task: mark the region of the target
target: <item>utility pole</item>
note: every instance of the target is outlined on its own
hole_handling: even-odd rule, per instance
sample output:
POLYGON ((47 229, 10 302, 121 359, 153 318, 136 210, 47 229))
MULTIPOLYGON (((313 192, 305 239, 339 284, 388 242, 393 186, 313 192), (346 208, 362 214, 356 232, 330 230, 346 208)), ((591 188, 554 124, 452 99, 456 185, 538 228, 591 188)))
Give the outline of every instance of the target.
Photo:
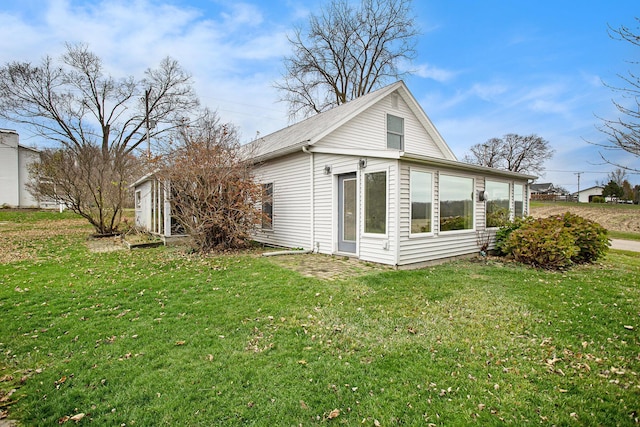
POLYGON ((151 152, 150 133, 149 110, 149 100, 151 89, 150 87, 149 89, 145 90, 145 115, 146 129, 147 151, 147 155, 148 159, 151 159, 151 152))
POLYGON ((573 174, 577 175, 577 183, 578 181, 577 188, 577 202, 579 203, 580 199, 579 201, 580 194, 579 196, 580 188, 580 180, 581 174, 584 172, 578 172, 573 174))

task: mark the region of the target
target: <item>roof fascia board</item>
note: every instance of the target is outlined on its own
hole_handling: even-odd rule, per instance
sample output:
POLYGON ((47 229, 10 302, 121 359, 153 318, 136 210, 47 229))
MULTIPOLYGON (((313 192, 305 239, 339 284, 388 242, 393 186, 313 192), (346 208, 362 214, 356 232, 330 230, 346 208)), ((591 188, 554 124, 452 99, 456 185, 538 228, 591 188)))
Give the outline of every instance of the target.
POLYGON ((471 171, 487 175, 492 175, 513 178, 532 180, 539 178, 534 175, 524 174, 515 172, 480 166, 465 163, 457 161, 442 159, 426 156, 407 154, 403 154, 400 159, 439 166, 445 166, 456 169, 461 170, 471 171))

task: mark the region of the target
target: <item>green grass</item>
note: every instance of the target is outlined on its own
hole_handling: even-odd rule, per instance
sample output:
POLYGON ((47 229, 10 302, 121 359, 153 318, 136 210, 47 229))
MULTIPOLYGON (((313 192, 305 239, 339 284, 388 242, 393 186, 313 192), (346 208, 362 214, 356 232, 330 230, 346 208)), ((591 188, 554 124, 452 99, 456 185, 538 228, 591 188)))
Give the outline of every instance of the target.
POLYGON ((640 241, 640 233, 628 232, 622 232, 609 230, 608 233, 608 237, 611 238, 618 239, 631 240, 640 241))
POLYGON ((462 261, 415 271, 390 271, 334 281, 315 280, 276 266, 271 259, 245 255, 197 258, 166 248, 96 254, 86 250, 86 235, 76 233, 60 238, 34 235, 35 256, 31 260, 0 264, 0 380, 0 390, 14 390, 9 415, 27 425, 56 425, 61 418, 81 413, 87 414, 79 424, 145 426, 170 425, 376 425, 524 425, 635 425, 640 409, 640 255, 613 251, 603 262, 560 273, 533 270, 509 263, 462 261), (332 420, 329 415, 335 408, 341 412, 332 420))

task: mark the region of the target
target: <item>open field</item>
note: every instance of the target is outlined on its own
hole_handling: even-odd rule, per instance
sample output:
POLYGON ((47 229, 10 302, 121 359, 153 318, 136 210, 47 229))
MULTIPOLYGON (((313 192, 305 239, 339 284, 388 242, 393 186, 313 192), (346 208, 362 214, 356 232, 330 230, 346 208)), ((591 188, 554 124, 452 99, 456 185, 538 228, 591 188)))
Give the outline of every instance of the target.
MULTIPOLYGON (((532 202, 531 207, 531 215, 535 217, 544 217, 552 215, 559 214, 569 211, 582 217, 590 219, 597 222, 615 234, 614 237, 625 238, 625 233, 632 234, 637 234, 640 238, 640 205, 622 204, 593 204, 561 202, 532 202), (622 233, 617 235, 615 233, 622 233)), ((626 238, 632 237, 627 234, 626 238)))
MULTIPOLYGON (((312 278, 295 271, 294 259, 264 258, 257 253, 204 257, 190 256, 175 248, 97 252, 89 250, 89 228, 73 217, 8 217, 0 210, 0 253, 12 252, 0 260, 0 411, 28 426, 72 424, 122 426, 193 425, 481 425, 638 425, 640 404, 640 254, 612 251, 603 262, 563 272, 539 271, 491 260, 469 260, 413 271, 392 271, 323 256, 324 271, 336 266, 354 274, 312 278)), ((322 256, 306 255, 300 265, 322 256)))

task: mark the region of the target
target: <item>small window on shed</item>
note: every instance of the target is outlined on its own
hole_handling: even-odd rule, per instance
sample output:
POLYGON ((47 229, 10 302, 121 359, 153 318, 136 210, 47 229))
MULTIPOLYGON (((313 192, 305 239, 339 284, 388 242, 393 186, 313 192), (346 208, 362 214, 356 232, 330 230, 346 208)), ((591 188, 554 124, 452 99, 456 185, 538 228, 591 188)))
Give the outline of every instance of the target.
POLYGON ((273 183, 266 183, 262 185, 262 229, 272 230, 273 224, 273 183))
POLYGON ((136 192, 135 190, 135 207, 136 209, 140 209, 141 207, 141 190, 137 190, 136 192))
POLYGON ((403 118, 387 114, 387 148, 390 149, 400 150, 400 151, 404 150, 404 120, 403 118))

